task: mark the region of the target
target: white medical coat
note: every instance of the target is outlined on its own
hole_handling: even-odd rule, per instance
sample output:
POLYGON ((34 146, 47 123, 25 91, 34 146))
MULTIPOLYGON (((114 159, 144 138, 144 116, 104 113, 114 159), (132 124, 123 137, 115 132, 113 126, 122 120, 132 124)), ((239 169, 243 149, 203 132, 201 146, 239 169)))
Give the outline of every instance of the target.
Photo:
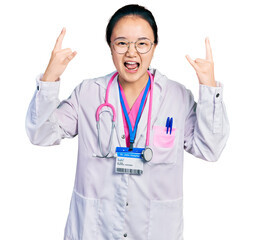
MULTIPOLYGON (((144 240, 183 240, 183 160, 184 150, 198 157, 208 161, 217 161, 226 143, 229 132, 229 127, 226 113, 222 98, 222 87, 212 87, 200 85, 199 102, 196 104, 190 91, 180 84, 168 79, 157 70, 150 69, 154 77, 154 89, 151 121, 150 146, 153 151, 153 159, 149 162, 144 164, 144 171, 142 175, 115 174, 115 158, 105 159, 95 157, 95 155, 101 155, 98 144, 96 122, 96 111, 99 105, 104 103, 107 85, 112 74, 100 78, 85 80, 76 88, 68 99, 60 103, 58 96, 60 82, 43 82, 37 79, 37 89, 29 107, 26 120, 26 127, 28 135, 32 143, 38 145, 50 145, 59 144, 62 138, 78 136, 79 143, 76 175, 69 213, 65 229, 65 240, 117 240, 121 239, 144 240), (165 134, 165 126, 167 117, 174 117, 173 126, 175 134, 165 134), (168 141, 175 141, 172 147, 165 147, 168 141)), ((112 84, 109 95, 109 102, 116 108, 117 121, 114 133, 111 154, 114 154, 117 146, 125 147, 126 143, 117 81, 115 79, 112 84)), ((101 121, 100 127, 103 151, 107 151, 111 128, 111 112, 108 108, 104 110, 100 117, 101 121)), ((149 102, 147 101, 138 126, 134 147, 145 147, 149 102)))

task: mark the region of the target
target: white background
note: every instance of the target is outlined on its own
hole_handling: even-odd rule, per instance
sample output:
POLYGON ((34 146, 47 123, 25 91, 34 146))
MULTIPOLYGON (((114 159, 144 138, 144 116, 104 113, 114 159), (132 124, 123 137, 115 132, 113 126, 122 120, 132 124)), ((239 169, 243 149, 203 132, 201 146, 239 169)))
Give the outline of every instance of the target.
MULTIPOLYGON (((74 181, 77 150, 77 138, 63 141, 60 146, 50 147, 39 147, 31 145, 25 133, 25 117, 27 108, 35 89, 35 77, 45 70, 55 41, 64 25, 67 31, 63 44, 63 48, 70 47, 78 53, 62 76, 60 95, 60 99, 67 98, 73 90, 83 79, 105 75, 114 70, 109 49, 105 41, 105 28, 110 17, 119 7, 132 2, 128 1, 86 1, 46 0, 42 1, 14 0, 0 3, 0 82, 0 104, 1 109, 0 126, 1 130, 0 159, 0 239, 52 240, 63 239, 63 233, 74 181)), ((193 92, 196 101, 198 97, 198 81, 194 71, 185 58, 186 53, 193 58, 205 58, 205 36, 210 38, 214 59, 216 80, 224 84, 224 100, 227 107, 231 128, 231 134, 226 147, 219 161, 211 164, 185 153, 184 182, 184 236, 186 240, 255 239, 254 225, 255 207, 255 182, 254 129, 255 123, 254 106, 255 86, 254 68, 255 41, 254 30, 255 24, 254 6, 251 1, 219 0, 190 0, 168 1, 159 0, 153 1, 135 1, 149 8, 155 16, 159 30, 159 43, 151 65, 170 78, 183 84, 193 92)))

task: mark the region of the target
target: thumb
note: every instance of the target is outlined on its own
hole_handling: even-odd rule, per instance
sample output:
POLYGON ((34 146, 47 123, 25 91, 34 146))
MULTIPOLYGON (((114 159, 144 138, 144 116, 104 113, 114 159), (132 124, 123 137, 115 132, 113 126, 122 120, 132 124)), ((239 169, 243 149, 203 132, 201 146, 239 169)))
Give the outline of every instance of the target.
POLYGON ((66 57, 65 62, 65 63, 69 63, 77 54, 77 53, 75 50, 74 53, 73 51, 71 55, 70 53, 70 55, 66 57))
POLYGON ((185 56, 188 61, 195 70, 197 71, 197 63, 196 65, 195 61, 193 61, 189 55, 187 55, 185 56))

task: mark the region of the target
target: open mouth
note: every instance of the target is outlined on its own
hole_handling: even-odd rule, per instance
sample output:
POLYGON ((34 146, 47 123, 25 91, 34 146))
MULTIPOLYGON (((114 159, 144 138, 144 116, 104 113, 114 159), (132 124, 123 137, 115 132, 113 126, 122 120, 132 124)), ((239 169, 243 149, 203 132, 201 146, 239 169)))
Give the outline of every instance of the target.
POLYGON ((140 65, 138 62, 124 62, 124 64, 125 68, 129 71, 134 71, 138 70, 138 69, 140 65))

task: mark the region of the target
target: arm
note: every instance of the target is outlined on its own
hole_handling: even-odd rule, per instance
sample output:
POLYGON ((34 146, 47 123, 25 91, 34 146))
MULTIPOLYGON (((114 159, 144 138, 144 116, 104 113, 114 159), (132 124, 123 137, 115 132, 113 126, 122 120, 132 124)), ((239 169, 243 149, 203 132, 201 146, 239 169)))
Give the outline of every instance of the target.
POLYGON ((58 81, 61 75, 64 71, 69 63, 75 56, 77 53, 68 48, 66 49, 62 49, 62 42, 66 32, 65 28, 63 28, 56 42, 48 65, 44 74, 37 78, 37 89, 29 106, 26 119, 26 128, 28 136, 33 144, 42 145, 50 145, 59 144, 61 139, 65 137, 74 137, 77 133, 78 91, 77 88, 69 99, 63 102, 59 105, 60 102, 58 98, 59 87, 60 81, 58 81))
POLYGON ((185 123, 185 127, 184 146, 185 150, 197 157, 210 161, 216 161, 219 157, 225 145, 229 135, 229 125, 226 110, 223 101, 223 87, 218 87, 214 77, 214 66, 211 47, 208 37, 205 41, 206 49, 206 59, 199 59, 193 60, 187 55, 186 57, 195 70, 200 84, 199 98, 198 105, 194 102, 192 94, 189 92, 187 101, 188 111, 187 117, 185 123))
POLYGON ((223 87, 211 87, 203 85, 200 85, 199 100, 197 104, 194 102, 193 97, 191 93, 189 94, 188 105, 188 112, 185 124, 184 149, 195 156, 203 159, 209 161, 216 161, 219 157, 224 148, 229 135, 229 125, 226 111, 225 106, 223 102, 223 87))
POLYGON ((37 79, 37 89, 29 106, 26 118, 26 128, 28 136, 31 142, 36 145, 46 146, 60 144, 61 139, 66 138, 70 138, 76 136, 78 132, 77 130, 78 120, 78 102, 79 88, 76 88, 68 99, 60 103, 58 96, 60 82, 47 82, 41 81, 42 75, 37 79))

